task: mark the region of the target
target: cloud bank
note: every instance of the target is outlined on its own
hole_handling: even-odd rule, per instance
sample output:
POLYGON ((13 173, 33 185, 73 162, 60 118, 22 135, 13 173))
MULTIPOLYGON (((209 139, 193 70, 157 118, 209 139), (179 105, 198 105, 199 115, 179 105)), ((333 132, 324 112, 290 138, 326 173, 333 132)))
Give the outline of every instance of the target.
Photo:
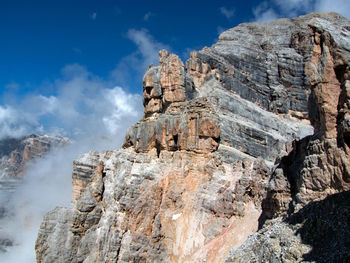
POLYGON ((51 96, 46 96, 39 94, 30 95, 21 100, 0 108, 0 128, 1 136, 19 136, 38 131, 64 134, 74 139, 72 143, 64 148, 54 149, 45 157, 28 163, 23 181, 12 195, 0 197, 0 206, 5 203, 7 216, 0 221, 0 236, 7 236, 14 240, 15 245, 5 254, 0 253, 0 262, 17 262, 22 263, 35 262, 35 254, 34 245, 43 215, 57 206, 68 206, 71 199, 71 184, 72 162, 80 154, 93 150, 115 149, 121 147, 126 129, 141 118, 143 109, 140 95, 129 93, 120 87, 108 87, 108 83, 95 76, 79 65, 68 65, 62 71, 62 77, 53 83, 56 94, 51 96))
POLYGON ((11 106, 0 106, 0 138, 11 137, 19 137, 30 132, 35 131, 42 132, 42 127, 37 120, 28 114, 24 113, 23 114, 11 106))
POLYGON ((15 137, 26 135, 29 133, 59 133, 76 139, 80 137, 95 136, 111 136, 118 133, 118 131, 130 125, 138 119, 141 115, 142 110, 141 95, 128 93, 120 87, 108 87, 109 83, 95 76, 78 64, 66 66, 62 71, 62 77, 58 79, 52 84, 56 94, 50 96, 46 96, 39 94, 33 94, 29 95, 24 98, 17 98, 11 104, 4 106, 0 106, 0 139, 10 136, 15 137))
POLYGON ((68 65, 63 68, 60 77, 51 83, 47 84, 54 91, 52 95, 30 94, 25 97, 14 97, 4 105, 0 105, 0 139, 10 136, 18 137, 32 133, 59 133, 73 138, 90 135, 101 136, 112 135, 118 132, 119 127, 130 125, 135 122, 135 119, 140 118, 142 111, 142 97, 138 94, 133 94, 126 92, 137 78, 141 84, 142 77, 149 65, 158 63, 158 50, 165 49, 172 50, 169 46, 159 42, 145 29, 131 29, 126 32, 126 37, 135 44, 136 50, 123 58, 111 72, 109 79, 103 79, 93 74, 79 64, 68 65), (119 82, 124 88, 114 85, 119 82))

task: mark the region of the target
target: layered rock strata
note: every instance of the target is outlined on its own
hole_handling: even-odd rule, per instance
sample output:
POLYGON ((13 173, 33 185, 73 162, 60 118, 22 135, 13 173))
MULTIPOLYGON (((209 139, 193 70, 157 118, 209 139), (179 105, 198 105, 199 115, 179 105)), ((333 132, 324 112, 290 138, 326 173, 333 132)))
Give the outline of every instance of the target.
POLYGON ((303 245, 295 234, 296 228, 291 227, 292 217, 306 212, 309 201, 321 200, 328 195, 349 190, 349 94, 350 22, 336 13, 316 13, 293 19, 282 19, 266 24, 252 23, 240 25, 221 34, 218 42, 211 47, 193 53, 185 64, 175 55, 163 50, 159 52, 160 64, 148 69, 143 79, 144 117, 127 131, 123 149, 99 153, 91 152, 81 156, 73 164, 73 199, 70 207, 57 208, 46 215, 41 225, 36 244, 37 262, 228 262, 244 259, 254 262, 269 261, 278 262, 308 260, 307 255, 315 244, 303 245), (279 237, 273 243, 268 240, 272 232, 279 237), (263 229, 248 238, 259 228, 263 229), (272 253, 264 253, 265 248, 272 253))
POLYGON ((26 136, 22 138, 6 138, 0 141, 0 191, 7 191, 5 190, 13 191, 16 184, 15 182, 19 182, 22 179, 26 164, 33 159, 42 157, 50 151, 54 147, 60 147, 69 143, 69 139, 64 137, 53 135, 33 135, 26 136))

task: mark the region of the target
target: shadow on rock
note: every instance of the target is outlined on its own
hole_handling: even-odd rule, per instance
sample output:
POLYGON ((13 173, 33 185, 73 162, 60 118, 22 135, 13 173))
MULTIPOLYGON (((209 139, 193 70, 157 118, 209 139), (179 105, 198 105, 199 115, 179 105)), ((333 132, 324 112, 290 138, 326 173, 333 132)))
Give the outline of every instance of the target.
POLYGON ((310 203, 298 212, 286 219, 287 223, 298 228, 296 234, 300 236, 303 243, 311 245, 313 249, 308 253, 303 255, 304 260, 315 262, 350 262, 350 191, 340 193, 329 196, 323 200, 310 203))
POLYGON ((294 211, 294 205, 295 197, 298 191, 298 184, 300 184, 300 172, 304 167, 304 163, 309 143, 313 138, 312 136, 308 136, 298 141, 297 140, 292 143, 292 149, 289 154, 281 159, 277 168, 273 172, 271 176, 266 196, 262 203, 262 213, 259 219, 259 230, 263 227, 266 221, 266 220, 288 215, 292 214, 294 211))

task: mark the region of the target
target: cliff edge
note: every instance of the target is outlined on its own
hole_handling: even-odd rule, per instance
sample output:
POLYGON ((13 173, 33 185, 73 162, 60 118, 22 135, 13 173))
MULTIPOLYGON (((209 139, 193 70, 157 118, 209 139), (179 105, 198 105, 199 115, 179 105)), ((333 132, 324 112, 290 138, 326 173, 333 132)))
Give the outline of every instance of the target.
MULTIPOLYGON (((242 24, 221 34, 217 44, 192 53, 185 64, 175 55, 163 50, 159 52, 159 66, 151 66, 144 75, 143 84, 144 117, 127 131, 123 149, 99 153, 92 151, 74 160, 73 175, 73 199, 70 207, 59 207, 47 214, 42 222, 35 247, 38 262, 241 262, 289 262, 314 259, 318 244, 306 241, 299 233, 302 229, 313 232, 315 228, 305 226, 304 221, 318 220, 317 213, 323 210, 324 222, 332 220, 326 213, 341 213, 348 205, 349 199, 342 197, 350 188, 350 162, 349 157, 350 135, 350 79, 349 70, 350 48, 350 21, 335 13, 314 13, 293 19, 280 19, 270 23, 252 23, 242 24)), ((348 256, 347 238, 340 239, 338 243, 340 254, 328 247, 328 255, 340 259, 348 256)), ((315 231, 324 231, 330 229, 320 223, 315 231)), ((350 228, 344 228, 341 233, 346 236, 350 228)), ((339 227, 332 230, 341 232, 339 227)))

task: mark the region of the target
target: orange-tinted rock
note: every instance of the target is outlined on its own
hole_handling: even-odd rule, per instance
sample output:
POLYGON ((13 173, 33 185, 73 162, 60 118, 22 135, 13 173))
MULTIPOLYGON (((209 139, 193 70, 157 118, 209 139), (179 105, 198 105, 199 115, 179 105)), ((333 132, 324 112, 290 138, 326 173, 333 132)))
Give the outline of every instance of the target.
POLYGON ((161 99, 155 98, 151 98, 148 102, 146 106, 145 107, 145 113, 151 113, 162 112, 162 110, 163 108, 161 99))
POLYGON ((196 51, 192 51, 189 58, 186 63, 186 69, 188 72, 188 74, 192 76, 195 84, 196 86, 200 86, 204 80, 206 76, 210 75, 211 74, 216 74, 217 78, 219 76, 216 72, 215 69, 212 70, 209 64, 201 60, 197 57, 198 52, 196 51))
MULTIPOLYGON (((281 19, 275 22, 242 24, 221 34, 218 43, 192 54, 186 65, 188 73, 184 72, 183 65, 175 55, 170 55, 164 50, 159 53, 160 65, 148 69, 144 78, 144 95, 145 117, 128 130, 123 149, 96 154, 92 152, 78 159, 75 165, 76 177, 85 182, 77 183, 75 201, 70 208, 49 212, 41 226, 36 245, 38 262, 224 262, 233 259, 243 262, 280 262, 305 260, 308 239, 300 239, 307 221, 299 221, 287 231, 282 230, 292 216, 302 217, 303 210, 312 207, 323 198, 329 195, 350 190, 349 143, 349 74, 348 59, 350 55, 348 46, 350 22, 336 14, 317 13, 293 19, 281 19), (195 90, 192 97, 186 93, 194 84, 195 90), (246 252, 236 257, 237 250, 246 252), (247 238, 251 242, 240 247, 247 238), (162 101, 162 108, 158 107, 158 100, 162 101), (261 226, 261 232, 253 234, 261 226)), ((320 221, 315 218, 307 234, 318 233, 320 237, 334 236, 331 227, 329 233, 319 233, 323 226, 334 223, 320 221)), ((349 251, 345 242, 340 251, 349 251)), ((330 253, 340 253, 331 246, 330 253)))
POLYGON ((321 125, 320 129, 326 138, 335 138, 337 135, 337 126, 338 102, 341 91, 341 86, 336 74, 336 67, 335 63, 340 61, 336 61, 332 54, 335 50, 335 44, 329 34, 315 31, 313 37, 313 55, 309 62, 306 64, 305 71, 310 80, 310 82, 313 87, 313 91, 319 108, 320 118, 320 123, 314 125, 321 125))
POLYGON ((57 147, 62 146, 69 143, 69 139, 63 137, 50 135, 32 135, 17 139, 12 139, 10 138, 2 140, 0 146, 7 150, 0 157, 4 157, 7 158, 6 161, 1 169, 6 170, 6 173, 10 176, 19 178, 23 176, 24 171, 26 163, 36 158, 42 157, 49 152, 52 147, 57 147))
POLYGON ((169 54, 166 50, 159 51, 160 65, 155 67, 151 66, 146 73, 143 80, 143 101, 145 108, 145 116, 155 113, 163 112, 172 102, 182 102, 186 100, 185 84, 185 72, 183 64, 179 57, 173 54, 169 54))
POLYGON ((219 145, 220 135, 220 126, 214 121, 215 115, 204 114, 203 110, 196 111, 183 109, 174 114, 164 114, 153 120, 145 119, 129 129, 124 143, 124 147, 134 146, 137 152, 147 152, 155 148, 158 152, 165 150, 171 151, 182 150, 202 152, 211 152, 216 151, 219 145))
POLYGON ((205 118, 201 120, 199 130, 199 136, 219 138, 220 134, 220 130, 217 124, 212 119, 208 118, 205 118))

